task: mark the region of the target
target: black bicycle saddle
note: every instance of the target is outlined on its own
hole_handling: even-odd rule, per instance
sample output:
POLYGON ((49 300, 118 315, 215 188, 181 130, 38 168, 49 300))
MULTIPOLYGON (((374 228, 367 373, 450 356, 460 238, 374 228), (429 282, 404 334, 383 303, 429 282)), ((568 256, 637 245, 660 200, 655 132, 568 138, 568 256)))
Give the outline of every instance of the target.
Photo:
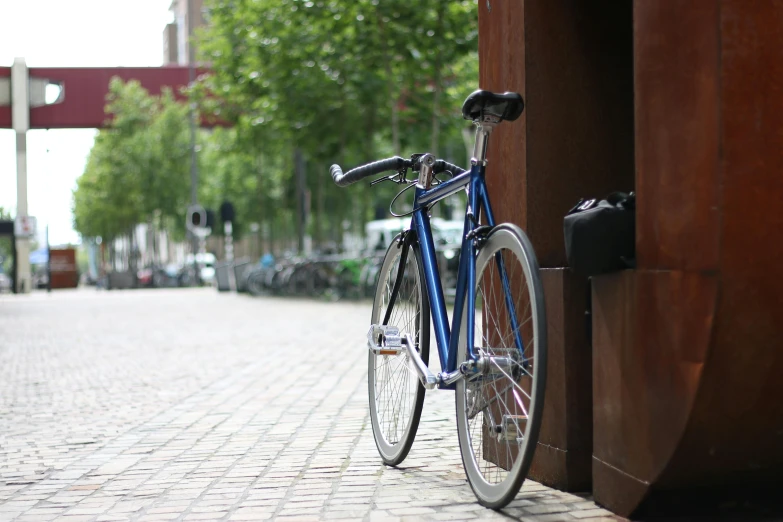
POLYGON ((524 103, 521 95, 513 92, 499 93, 494 93, 483 90, 477 90, 468 96, 463 105, 462 109, 463 117, 468 120, 477 121, 482 119, 486 116, 491 116, 500 120, 514 121, 520 116, 524 108, 524 103))

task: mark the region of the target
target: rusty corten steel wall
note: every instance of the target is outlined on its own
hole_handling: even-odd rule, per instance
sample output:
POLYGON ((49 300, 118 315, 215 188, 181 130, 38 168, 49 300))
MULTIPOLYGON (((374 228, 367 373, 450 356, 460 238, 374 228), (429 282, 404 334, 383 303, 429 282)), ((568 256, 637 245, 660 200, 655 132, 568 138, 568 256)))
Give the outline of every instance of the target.
MULTIPOLYGON (((525 45, 524 41, 525 19, 522 4, 493 1, 489 10, 484 2, 479 2, 479 87, 486 90, 519 92, 526 101, 525 82, 525 45)), ((487 153, 489 174, 487 181, 497 222, 511 221, 527 229, 527 215, 525 203, 527 199, 526 158, 526 122, 530 107, 526 107, 521 116, 514 122, 501 124, 492 132, 487 153)))
POLYGON ((479 35, 480 87, 487 90, 520 92, 526 100, 526 110, 517 122, 500 124, 490 139, 487 182, 497 220, 515 222, 528 232, 542 267, 547 305, 549 348, 548 388, 541 437, 531 474, 537 480, 562 489, 585 490, 590 488, 592 439, 590 350, 585 324, 586 280, 559 268, 566 265, 563 231, 563 215, 582 197, 600 197, 617 190, 634 189, 632 20, 631 4, 602 0, 589 2, 559 1, 492 0, 479 2, 479 35))
POLYGON ((600 197, 617 190, 631 191, 634 187, 633 95, 633 69, 631 4, 604 0, 577 2, 567 0, 533 1, 493 1, 489 10, 484 1, 479 2, 480 87, 489 90, 521 92, 527 105, 522 116, 517 122, 501 124, 491 137, 487 183, 500 220, 511 220, 523 227, 531 238, 542 267, 566 267, 562 225, 563 215, 582 197, 600 197))
POLYGON ((783 481, 783 340, 783 281, 778 264, 783 257, 783 174, 783 2, 731 0, 671 0, 664 2, 634 1, 638 270, 594 279, 594 405, 595 439, 594 493, 597 501, 624 515, 632 513, 649 498, 699 487, 749 486, 783 481))

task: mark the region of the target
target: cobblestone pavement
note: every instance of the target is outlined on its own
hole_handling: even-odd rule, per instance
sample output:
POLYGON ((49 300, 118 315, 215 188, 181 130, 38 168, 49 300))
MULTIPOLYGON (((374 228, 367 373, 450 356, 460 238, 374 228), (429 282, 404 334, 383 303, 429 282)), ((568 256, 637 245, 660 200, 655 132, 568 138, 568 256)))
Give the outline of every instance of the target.
POLYGON ((108 292, 85 290, 0 297, 0 520, 120 521, 125 520, 414 520, 515 519, 536 521, 587 520, 618 520, 588 499, 527 482, 513 504, 499 514, 476 503, 463 474, 456 437, 453 396, 449 391, 428 394, 418 437, 408 458, 399 469, 382 466, 373 443, 367 408, 366 355, 362 340, 369 315, 369 303, 331 304, 304 300, 264 299, 218 294, 211 289, 108 292))

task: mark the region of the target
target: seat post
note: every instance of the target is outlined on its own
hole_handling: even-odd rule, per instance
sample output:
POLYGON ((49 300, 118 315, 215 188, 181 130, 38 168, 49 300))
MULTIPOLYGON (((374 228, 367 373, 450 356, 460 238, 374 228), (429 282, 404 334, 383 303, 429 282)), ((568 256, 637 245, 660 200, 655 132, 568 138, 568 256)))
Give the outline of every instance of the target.
POLYGON ((495 120, 494 122, 491 116, 487 116, 481 119, 485 121, 476 121, 477 127, 476 137, 473 156, 471 160, 471 165, 487 165, 486 155, 488 140, 490 134, 499 121, 495 120))

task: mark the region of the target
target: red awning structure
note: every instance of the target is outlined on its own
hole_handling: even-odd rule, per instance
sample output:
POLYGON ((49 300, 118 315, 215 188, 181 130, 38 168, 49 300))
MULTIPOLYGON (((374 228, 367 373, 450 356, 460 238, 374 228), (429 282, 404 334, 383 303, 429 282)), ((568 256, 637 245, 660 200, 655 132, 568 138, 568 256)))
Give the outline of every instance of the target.
MULTIPOLYGON (((67 68, 29 68, 30 80, 40 79, 61 85, 63 89, 62 102, 30 108, 30 129, 76 128, 100 128, 105 126, 106 116, 104 112, 105 100, 111 78, 118 77, 125 81, 136 80, 152 94, 159 94, 164 87, 170 87, 180 99, 180 89, 189 84, 189 68, 185 66, 167 66, 163 67, 67 68)), ((10 105, 0 104, 0 128, 11 128, 12 124, 10 105)), ((11 67, 0 67, 0 83, 10 80, 11 67)), ((196 71, 199 75, 205 71, 196 71)))

